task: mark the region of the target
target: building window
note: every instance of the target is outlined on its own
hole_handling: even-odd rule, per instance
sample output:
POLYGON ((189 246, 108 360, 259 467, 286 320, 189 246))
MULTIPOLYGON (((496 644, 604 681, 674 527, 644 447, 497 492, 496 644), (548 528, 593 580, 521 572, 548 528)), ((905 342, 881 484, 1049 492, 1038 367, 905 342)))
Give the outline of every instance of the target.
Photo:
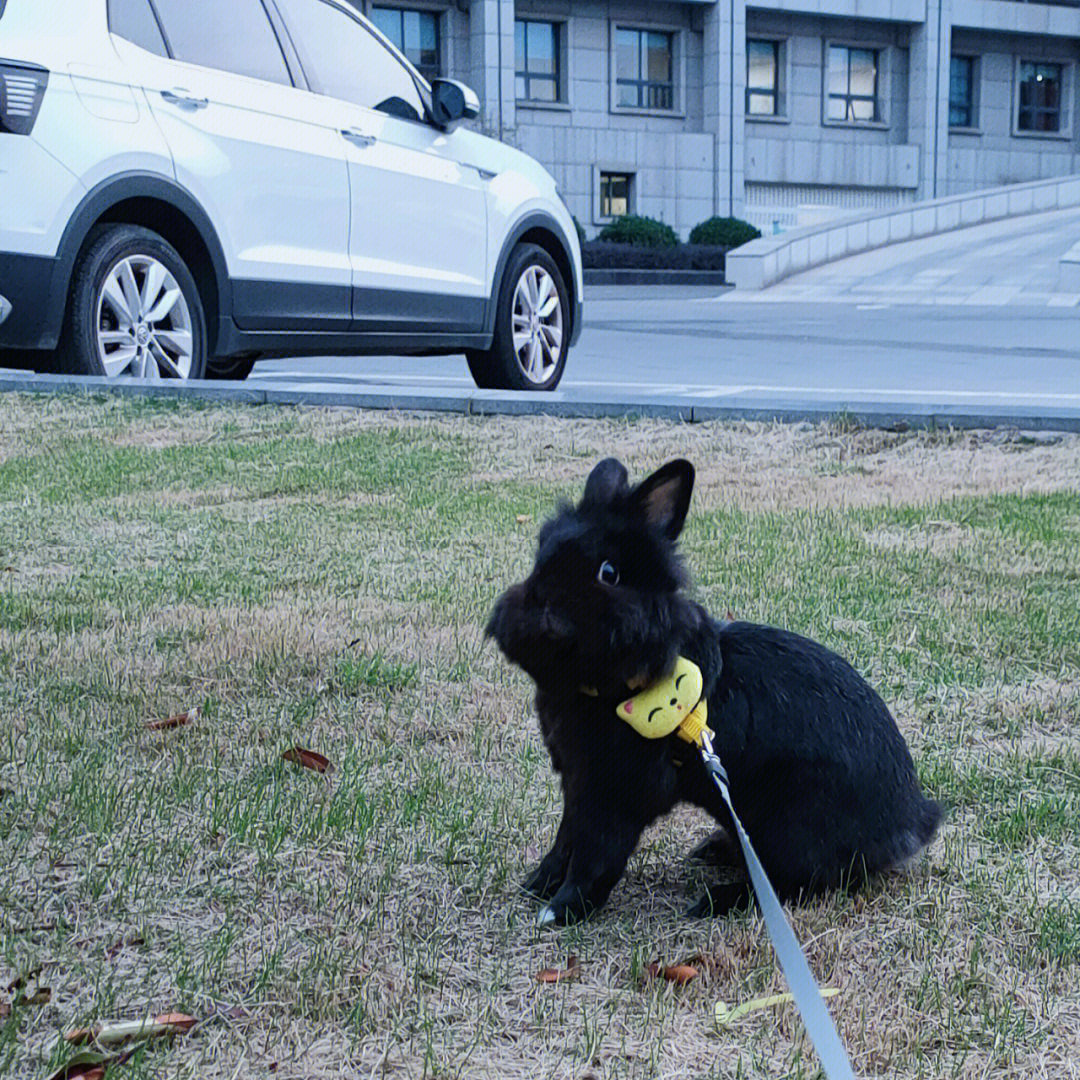
POLYGON ((631 200, 634 174, 628 173, 600 172, 600 186, 599 217, 603 219, 619 217, 630 213, 632 208, 631 200))
POLYGON ((371 8, 371 21, 409 60, 424 77, 430 80, 440 76, 440 37, 439 16, 437 12, 410 10, 377 6, 371 8))
POLYGON ((1021 61, 1019 65, 1017 131, 1058 133, 1064 129, 1062 109, 1063 64, 1021 61))
POLYGON ((952 56, 950 67, 949 112, 949 126, 956 128, 973 128, 977 126, 975 99, 975 80, 976 62, 974 57, 952 56))
POLYGON ((564 100, 560 55, 562 25, 558 23, 520 20, 515 21, 515 61, 516 97, 520 100, 552 102, 559 102, 564 100))
POLYGON ((674 33, 618 27, 616 31, 616 99, 618 107, 664 110, 674 110, 674 33))
POLYGON ((844 46, 830 45, 828 49, 827 96, 827 120, 861 123, 879 122, 881 118, 878 94, 878 79, 880 50, 844 46))
POLYGON ((746 112, 747 116, 782 116, 784 111, 781 96, 781 71, 782 43, 774 40, 747 39, 746 112))

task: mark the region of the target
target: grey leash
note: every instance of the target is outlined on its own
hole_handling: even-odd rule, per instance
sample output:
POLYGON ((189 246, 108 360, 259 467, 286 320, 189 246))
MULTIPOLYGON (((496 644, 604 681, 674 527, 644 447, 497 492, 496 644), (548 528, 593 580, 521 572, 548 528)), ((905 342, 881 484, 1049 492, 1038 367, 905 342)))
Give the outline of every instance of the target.
POLYGON ((713 778, 733 818, 753 887, 778 960, 803 1020, 806 1031, 817 1053, 825 1075, 830 1080, 855 1080, 851 1064, 800 946, 787 920, 778 898, 736 813, 730 797, 727 773, 713 749, 707 728, 702 734, 701 750, 705 766, 713 778))

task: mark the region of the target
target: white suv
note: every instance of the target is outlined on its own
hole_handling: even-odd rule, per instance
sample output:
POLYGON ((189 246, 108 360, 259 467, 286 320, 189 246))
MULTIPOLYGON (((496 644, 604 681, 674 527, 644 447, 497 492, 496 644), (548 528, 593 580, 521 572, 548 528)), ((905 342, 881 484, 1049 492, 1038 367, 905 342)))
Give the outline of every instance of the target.
POLYGON ((576 228, 549 174, 529 156, 457 125, 479 113, 475 94, 452 79, 427 82, 373 26, 342 0, 0 0, 0 366, 48 361, 72 373, 155 378, 244 377, 258 356, 340 353, 465 354, 478 386, 535 390, 554 389, 581 326, 582 271, 576 228))

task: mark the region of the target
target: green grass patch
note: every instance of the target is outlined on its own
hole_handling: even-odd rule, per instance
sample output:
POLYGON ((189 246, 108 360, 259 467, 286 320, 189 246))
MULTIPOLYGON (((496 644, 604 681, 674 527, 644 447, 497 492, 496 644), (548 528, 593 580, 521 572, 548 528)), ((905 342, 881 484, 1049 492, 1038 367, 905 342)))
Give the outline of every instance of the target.
POLYGON ((574 498, 596 459, 617 452, 637 477, 666 457, 689 456, 701 468, 683 547, 697 595, 712 609, 814 635, 849 658, 893 705, 928 791, 950 807, 943 834, 923 861, 857 895, 829 897, 790 913, 817 973, 843 992, 832 1008, 861 1074, 909 1077, 1049 1075, 1060 1061, 1054 1027, 1078 1016, 1080 607, 1078 440, 1045 447, 938 433, 885 436, 843 422, 819 428, 410 417, 117 399, 0 399, 0 988, 39 965, 51 1000, 0 1015, 0 1075, 47 1077, 66 1057, 58 1035, 78 1025, 180 1009, 204 1021, 188 1037, 139 1050, 116 1077, 289 1076, 527 1077, 816 1076, 816 1062, 790 1009, 760 1015, 717 1037, 711 1006, 785 989, 756 915, 699 923, 681 915, 694 885, 683 856, 710 824, 687 809, 649 831, 602 916, 583 926, 540 934, 516 883, 552 840, 562 799, 531 713, 531 686, 482 638, 494 597, 530 568, 538 526, 560 499, 574 498), (681 990, 644 977, 651 962, 696 959, 702 976, 681 990), (548 988, 533 977, 576 954, 582 979, 548 988), (325 754, 334 768, 323 776, 281 758, 294 745, 325 754), (196 722, 160 732, 145 724, 199 706, 196 722))

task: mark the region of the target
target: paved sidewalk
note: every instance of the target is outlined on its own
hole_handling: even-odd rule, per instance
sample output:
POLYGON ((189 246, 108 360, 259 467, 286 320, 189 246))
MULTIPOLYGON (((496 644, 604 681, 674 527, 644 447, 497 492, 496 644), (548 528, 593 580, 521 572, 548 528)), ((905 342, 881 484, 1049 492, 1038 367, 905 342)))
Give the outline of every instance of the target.
POLYGON ((1058 291, 1058 260, 1080 237, 1080 207, 1008 219, 884 247, 808 270, 760 291, 733 290, 716 299, 754 303, 826 303, 1046 307, 1076 307, 1080 302, 1080 293, 1058 291))

